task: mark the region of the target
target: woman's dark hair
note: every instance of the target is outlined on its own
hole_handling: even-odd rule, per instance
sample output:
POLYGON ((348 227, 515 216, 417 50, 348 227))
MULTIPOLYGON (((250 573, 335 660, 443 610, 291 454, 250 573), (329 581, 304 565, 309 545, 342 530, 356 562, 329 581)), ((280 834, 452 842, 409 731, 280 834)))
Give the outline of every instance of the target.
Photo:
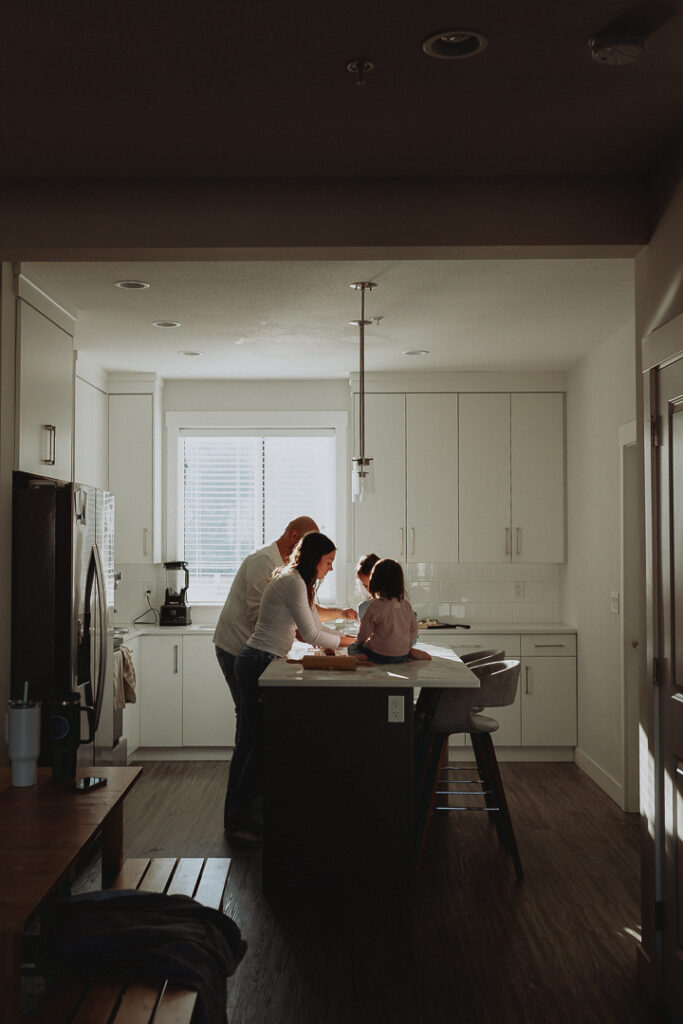
POLYGON ((335 545, 326 535, 316 532, 309 532, 299 541, 289 558, 287 565, 295 569, 302 577, 306 585, 309 604, 313 604, 317 574, 317 567, 320 560, 324 555, 336 551, 335 545))
POLYGON ((380 561, 379 556, 373 553, 371 553, 361 557, 356 566, 354 572, 356 579, 360 575, 370 575, 371 572, 376 563, 380 561))
POLYGON ((385 558, 377 561, 371 573, 368 585, 368 590, 372 596, 388 599, 396 598, 400 600, 405 597, 405 588, 403 571, 401 565, 393 559, 385 558))

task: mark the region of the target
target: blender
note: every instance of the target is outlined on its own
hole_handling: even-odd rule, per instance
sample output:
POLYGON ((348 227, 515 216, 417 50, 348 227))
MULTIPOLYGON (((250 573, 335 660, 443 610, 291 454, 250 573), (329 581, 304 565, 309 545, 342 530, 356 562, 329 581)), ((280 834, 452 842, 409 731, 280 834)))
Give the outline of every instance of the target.
POLYGON ((191 609, 187 605, 185 599, 189 584, 188 562, 180 561, 163 563, 166 574, 166 581, 165 600, 161 607, 159 625, 180 625, 185 626, 191 624, 191 609))

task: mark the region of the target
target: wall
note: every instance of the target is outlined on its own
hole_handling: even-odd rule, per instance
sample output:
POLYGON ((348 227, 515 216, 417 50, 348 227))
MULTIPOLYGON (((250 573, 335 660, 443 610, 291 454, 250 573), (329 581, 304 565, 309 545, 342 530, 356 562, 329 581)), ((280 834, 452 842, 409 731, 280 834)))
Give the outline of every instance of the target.
POLYGON ((610 591, 620 591, 620 537, 619 428, 636 417, 635 388, 634 324, 631 310, 625 310, 625 325, 578 363, 568 374, 567 419, 568 560, 563 581, 564 614, 578 627, 578 734, 577 763, 619 802, 623 785, 623 732, 620 619, 610 611, 610 591))

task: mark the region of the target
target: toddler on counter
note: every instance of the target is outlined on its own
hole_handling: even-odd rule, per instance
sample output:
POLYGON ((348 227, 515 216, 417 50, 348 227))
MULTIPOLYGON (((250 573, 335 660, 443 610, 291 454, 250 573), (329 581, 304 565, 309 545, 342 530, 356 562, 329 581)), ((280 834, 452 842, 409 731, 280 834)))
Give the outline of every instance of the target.
POLYGON ((367 588, 372 598, 367 604, 361 619, 356 643, 348 647, 349 654, 364 655, 373 662, 384 664, 404 662, 411 658, 431 660, 428 654, 413 647, 418 635, 418 627, 416 617, 409 602, 405 598, 404 576, 400 564, 392 559, 385 558, 376 560, 370 572, 367 588))

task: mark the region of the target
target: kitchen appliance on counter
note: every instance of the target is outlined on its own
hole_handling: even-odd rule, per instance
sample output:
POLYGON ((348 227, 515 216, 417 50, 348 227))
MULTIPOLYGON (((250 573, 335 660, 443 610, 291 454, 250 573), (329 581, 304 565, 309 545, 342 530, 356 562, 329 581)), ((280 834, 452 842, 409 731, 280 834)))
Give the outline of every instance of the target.
MULTIPOLYGON (((114 596, 114 495, 99 488, 17 472, 13 473, 11 696, 19 697, 27 680, 32 699, 41 700, 46 710, 52 700, 79 694, 82 708, 91 708, 90 723, 95 739, 78 747, 78 761, 83 764, 127 764, 126 740, 122 738, 122 712, 113 710, 113 646, 110 625, 114 596)), ((47 720, 43 724, 39 764, 50 765, 53 757, 47 720)))
POLYGON ((191 624, 191 609, 186 603, 186 596, 189 585, 189 574, 187 562, 183 561, 164 562, 164 568, 166 572, 166 582, 165 599, 160 610, 159 625, 179 625, 186 626, 191 624))

